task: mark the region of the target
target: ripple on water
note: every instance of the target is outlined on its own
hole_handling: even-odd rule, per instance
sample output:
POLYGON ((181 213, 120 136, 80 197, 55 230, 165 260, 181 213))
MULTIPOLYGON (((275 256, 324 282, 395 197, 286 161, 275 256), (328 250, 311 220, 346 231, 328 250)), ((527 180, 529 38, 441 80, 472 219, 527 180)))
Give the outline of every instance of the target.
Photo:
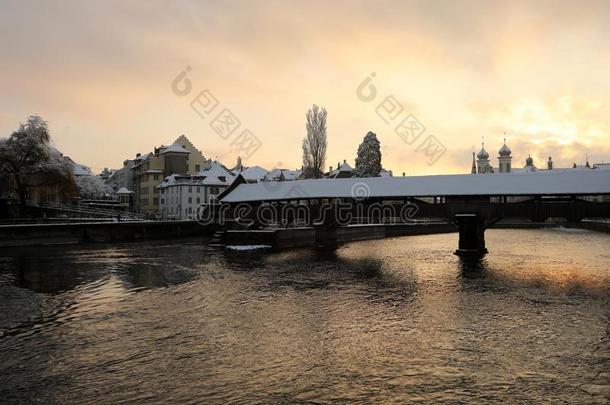
POLYGON ((490 254, 483 260, 463 261, 452 254, 457 242, 456 235, 434 235, 360 242, 328 250, 303 249, 269 254, 227 254, 206 249, 199 241, 17 250, 0 260, 0 382, 0 396, 7 402, 24 402, 34 397, 43 402, 255 402, 509 402, 605 403, 610 394, 608 363, 610 356, 610 258, 606 252, 610 236, 596 233, 547 230, 493 230, 486 233, 490 254))

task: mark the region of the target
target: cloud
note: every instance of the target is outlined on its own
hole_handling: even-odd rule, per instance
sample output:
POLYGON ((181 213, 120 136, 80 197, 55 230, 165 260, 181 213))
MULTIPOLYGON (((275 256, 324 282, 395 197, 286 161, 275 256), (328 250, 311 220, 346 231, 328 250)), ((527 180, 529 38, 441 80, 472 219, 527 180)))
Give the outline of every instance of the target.
POLYGON ((549 150, 567 162, 585 149, 605 158, 609 144, 610 83, 606 78, 610 65, 610 27, 606 22, 610 9, 608 2, 542 1, 538 2, 424 1, 268 1, 168 2, 164 1, 38 2, 7 0, 0 4, 1 89, 0 132, 6 135, 30 113, 40 113, 49 121, 57 143, 77 159, 95 167, 120 166, 122 160, 185 133, 208 155, 223 153, 228 147, 188 105, 169 90, 170 80, 187 65, 192 67, 192 79, 197 89, 210 88, 264 143, 252 162, 272 167, 280 158, 288 167, 300 167, 300 141, 304 134, 304 111, 314 103, 326 106, 329 112, 329 162, 351 160, 363 135, 369 130, 377 132, 389 148, 383 164, 398 173, 457 172, 469 171, 471 145, 478 145, 482 136, 499 147, 504 131, 518 152, 549 150), (355 88, 370 72, 377 72, 377 84, 383 96, 393 94, 449 148, 446 155, 433 167, 429 167, 425 157, 402 145, 368 105, 355 98, 355 88))

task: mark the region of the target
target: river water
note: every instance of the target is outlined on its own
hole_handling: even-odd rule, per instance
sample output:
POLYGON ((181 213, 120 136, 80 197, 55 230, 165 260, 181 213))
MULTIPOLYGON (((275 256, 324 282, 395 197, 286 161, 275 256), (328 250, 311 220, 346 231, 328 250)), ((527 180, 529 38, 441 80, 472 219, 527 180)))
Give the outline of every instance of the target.
POLYGON ((483 260, 465 262, 452 254, 457 245, 457 234, 408 237, 351 243, 333 250, 304 249, 270 254, 230 253, 211 250, 198 240, 95 246, 56 247, 2 251, 0 261, 0 402, 58 403, 227 403, 349 402, 608 403, 610 396, 610 235, 580 230, 551 229, 547 230, 489 230, 486 235, 490 253, 483 260))

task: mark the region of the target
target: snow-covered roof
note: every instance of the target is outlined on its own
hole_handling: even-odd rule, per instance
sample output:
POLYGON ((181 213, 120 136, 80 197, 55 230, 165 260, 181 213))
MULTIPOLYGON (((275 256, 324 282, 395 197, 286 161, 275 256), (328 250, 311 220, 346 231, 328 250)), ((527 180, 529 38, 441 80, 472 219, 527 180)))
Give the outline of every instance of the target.
POLYGON ((302 172, 301 170, 283 170, 282 173, 284 177, 285 180, 295 180, 299 177, 301 176, 302 172))
POLYGON ((89 167, 76 163, 75 163, 71 166, 73 166, 73 172, 75 176, 80 176, 91 175, 92 173, 89 167))
POLYGON ((117 190, 115 194, 119 195, 132 194, 135 192, 131 191, 124 187, 122 187, 118 190, 117 190))
POLYGON ((258 166, 253 166, 245 169, 239 172, 247 181, 258 181, 262 179, 267 175, 268 171, 262 167, 258 166))
POLYGON ((280 177, 283 170, 287 170, 285 169, 279 169, 275 168, 277 169, 273 169, 266 174, 265 178, 269 181, 279 180, 280 177))
POLYGON ((164 178, 163 182, 156 186, 158 188, 163 188, 171 186, 180 185, 197 185, 201 183, 201 178, 198 176, 193 176, 186 174, 172 174, 164 178))
POLYGON ((212 161, 210 168, 203 170, 198 173, 198 176, 204 177, 200 183, 210 185, 228 185, 232 183, 236 176, 231 172, 223 165, 217 161, 212 161))
POLYGON ((92 175, 91 169, 87 166, 77 163, 74 160, 67 156, 63 156, 63 155, 60 151, 55 148, 51 148, 51 151, 63 157, 72 167, 73 174, 76 176, 83 176, 92 175))
POLYGON ((134 161, 137 164, 149 159, 154 156, 152 152, 150 152, 144 155, 140 155, 140 156, 135 158, 134 161))
POLYGON ((280 168, 276 168, 268 172, 266 176, 265 175, 265 180, 270 181, 278 181, 282 180, 291 181, 296 179, 301 176, 302 172, 301 170, 293 170, 280 168))
POLYGON ((331 171, 328 177, 334 178, 336 177, 341 173, 351 174, 353 171, 353 169, 344 159, 343 164, 339 165, 337 169, 331 171))
POLYGON ((522 168, 512 168, 511 171, 513 174, 526 173, 531 173, 536 172, 538 171, 536 167, 534 166, 526 166, 522 168))
POLYGON ((610 171, 601 170, 567 172, 541 171, 529 173, 486 174, 476 175, 446 175, 424 176, 329 179, 301 180, 274 183, 272 188, 268 183, 240 184, 221 198, 222 202, 269 201, 274 200, 320 198, 344 198, 368 196, 382 198, 447 196, 484 196, 521 195, 528 196, 551 195, 579 195, 610 194, 610 171))
POLYGON ((172 145, 165 147, 161 150, 159 154, 172 153, 179 153, 187 154, 191 153, 182 146, 182 145, 176 143, 172 144, 172 145))

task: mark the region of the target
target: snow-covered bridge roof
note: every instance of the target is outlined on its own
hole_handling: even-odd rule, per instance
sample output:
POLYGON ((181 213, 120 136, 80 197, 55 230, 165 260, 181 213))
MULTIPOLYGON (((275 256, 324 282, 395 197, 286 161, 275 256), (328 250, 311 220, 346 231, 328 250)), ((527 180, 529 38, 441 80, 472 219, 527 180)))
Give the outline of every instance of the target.
POLYGON ((572 171, 544 171, 528 173, 465 175, 441 175, 429 176, 326 179, 288 181, 280 182, 265 182, 253 184, 236 184, 220 196, 221 202, 241 202, 298 199, 370 197, 383 198, 451 196, 537 196, 610 194, 610 171, 601 170, 572 171))

